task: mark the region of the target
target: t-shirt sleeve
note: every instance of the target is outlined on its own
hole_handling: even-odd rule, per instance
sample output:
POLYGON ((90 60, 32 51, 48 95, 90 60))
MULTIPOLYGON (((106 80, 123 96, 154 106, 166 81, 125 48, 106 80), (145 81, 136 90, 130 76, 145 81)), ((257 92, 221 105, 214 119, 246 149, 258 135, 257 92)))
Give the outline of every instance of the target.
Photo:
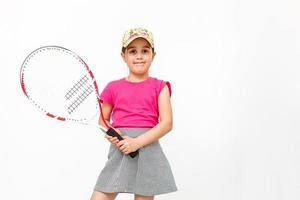
POLYGON ((114 104, 113 97, 112 93, 113 95, 112 91, 113 87, 111 83, 108 83, 100 95, 100 100, 103 102, 110 104, 112 107, 114 104))
POLYGON ((164 81, 162 80, 160 84, 159 93, 161 92, 163 88, 167 85, 169 92, 170 98, 172 94, 172 92, 171 85, 169 81, 164 81))

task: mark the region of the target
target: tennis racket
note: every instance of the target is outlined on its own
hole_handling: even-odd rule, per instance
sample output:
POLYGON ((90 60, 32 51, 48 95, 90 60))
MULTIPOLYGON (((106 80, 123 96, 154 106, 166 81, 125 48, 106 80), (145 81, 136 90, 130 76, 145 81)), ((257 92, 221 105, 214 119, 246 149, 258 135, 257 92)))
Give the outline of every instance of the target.
MULTIPOLYGON (((99 97, 98 85, 94 76, 88 65, 75 53, 63 47, 55 46, 45 46, 37 49, 30 53, 23 62, 20 72, 20 82, 23 93, 32 104, 38 110, 46 116, 64 122, 71 122, 80 123, 86 125, 96 125, 104 132, 109 135, 118 138, 119 141, 124 139, 111 127, 106 122, 102 113, 102 101, 99 97), (97 123, 92 123, 92 119, 100 115, 105 126, 101 126, 97 123)), ((138 151, 129 154, 133 159, 138 153, 138 151)))

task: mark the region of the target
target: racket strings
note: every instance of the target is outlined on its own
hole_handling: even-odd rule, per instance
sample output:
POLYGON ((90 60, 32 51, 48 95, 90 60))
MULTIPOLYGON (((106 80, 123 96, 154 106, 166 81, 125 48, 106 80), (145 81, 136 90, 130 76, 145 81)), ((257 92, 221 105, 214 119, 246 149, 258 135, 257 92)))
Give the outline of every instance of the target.
POLYGON ((80 94, 75 101, 71 102, 73 103, 68 106, 68 110, 69 114, 73 114, 71 113, 74 112, 79 106, 79 105, 83 104, 81 103, 85 101, 83 100, 86 100, 89 95, 93 92, 93 89, 91 85, 88 88, 80 94))
POLYGON ((67 92, 65 96, 67 100, 70 100, 74 95, 75 94, 87 83, 88 79, 89 78, 85 75, 67 92))
POLYGON ((94 90, 92 85, 88 83, 88 78, 86 75, 80 79, 68 92, 65 96, 67 100, 71 100, 74 96, 75 99, 67 108, 69 114, 72 114, 87 98, 94 90))

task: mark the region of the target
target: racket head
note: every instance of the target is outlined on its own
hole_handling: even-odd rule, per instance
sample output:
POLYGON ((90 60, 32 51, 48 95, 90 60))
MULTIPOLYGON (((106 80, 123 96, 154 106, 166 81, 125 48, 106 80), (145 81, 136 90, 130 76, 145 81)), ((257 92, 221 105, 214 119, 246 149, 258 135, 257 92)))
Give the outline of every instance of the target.
POLYGON ((57 46, 43 46, 30 53, 25 59, 20 70, 20 82, 22 90, 25 95, 35 108, 49 117, 63 121, 69 121, 82 123, 86 123, 96 117, 101 111, 101 103, 99 99, 99 93, 97 84, 94 76, 88 65, 84 62, 82 58, 72 51, 63 47, 57 46))

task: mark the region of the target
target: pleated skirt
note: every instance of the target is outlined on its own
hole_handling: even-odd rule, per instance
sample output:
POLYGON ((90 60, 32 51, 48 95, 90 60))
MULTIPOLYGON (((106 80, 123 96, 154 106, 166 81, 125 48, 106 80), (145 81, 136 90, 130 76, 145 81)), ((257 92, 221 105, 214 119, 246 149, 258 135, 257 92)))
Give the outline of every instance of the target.
MULTIPOLYGON (((109 193, 129 193, 150 196, 178 191, 176 185, 170 165, 160 145, 159 140, 140 149, 139 150, 139 154, 134 158, 132 158, 128 155, 124 155, 115 145, 111 144, 109 149, 107 161, 97 180, 94 190, 109 193)), ((149 128, 120 128, 122 133, 131 137, 136 137, 146 132, 149 128)))

